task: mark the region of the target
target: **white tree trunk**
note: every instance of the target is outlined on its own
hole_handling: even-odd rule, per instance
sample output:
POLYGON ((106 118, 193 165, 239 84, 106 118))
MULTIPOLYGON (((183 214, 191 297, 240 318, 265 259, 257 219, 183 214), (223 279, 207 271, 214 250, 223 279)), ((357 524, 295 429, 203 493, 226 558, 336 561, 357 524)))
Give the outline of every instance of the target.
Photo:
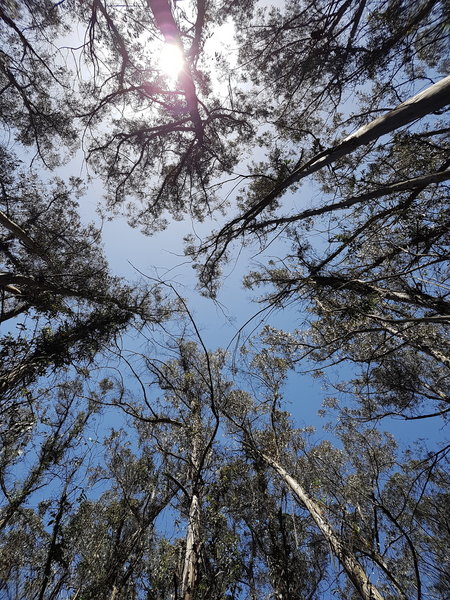
POLYGON ((222 229, 221 234, 228 236, 230 228, 237 227, 237 233, 245 229, 246 224, 255 218, 278 197, 293 184, 345 156, 352 153, 356 149, 369 143, 386 134, 396 130, 428 114, 441 109, 450 104, 450 75, 404 102, 389 112, 365 125, 336 145, 321 152, 293 172, 259 202, 245 213, 232 221, 222 229))
POLYGON ((332 527, 316 502, 311 498, 307 494, 300 484, 291 476, 287 472, 277 461, 265 455, 261 455, 264 460, 277 472, 287 485, 309 512, 314 521, 329 544, 333 553, 336 557, 347 575, 361 596, 362 600, 385 600, 377 588, 370 582, 369 578, 363 568, 357 560, 354 555, 334 531, 332 527))
POLYGON ((200 533, 199 527, 200 515, 199 497, 195 493, 192 497, 190 506, 188 528, 186 536, 186 544, 182 580, 182 596, 183 600, 193 600, 194 596, 194 589, 197 578, 198 552, 200 533))
POLYGON ((182 600, 194 600, 195 588, 198 577, 198 569, 200 545, 200 500, 197 485, 198 474, 201 469, 201 455, 202 425, 200 404, 197 398, 192 398, 190 404, 192 433, 192 446, 190 454, 191 470, 190 477, 193 484, 191 493, 184 560, 182 577, 181 596, 182 600))
POLYGON ((312 159, 308 168, 300 168, 298 172, 301 178, 305 175, 316 171, 353 151, 357 148, 367 144, 386 134, 396 130, 426 115, 436 111, 450 104, 450 75, 404 102, 392 110, 360 128, 332 149, 326 151, 326 155, 320 158, 312 159))

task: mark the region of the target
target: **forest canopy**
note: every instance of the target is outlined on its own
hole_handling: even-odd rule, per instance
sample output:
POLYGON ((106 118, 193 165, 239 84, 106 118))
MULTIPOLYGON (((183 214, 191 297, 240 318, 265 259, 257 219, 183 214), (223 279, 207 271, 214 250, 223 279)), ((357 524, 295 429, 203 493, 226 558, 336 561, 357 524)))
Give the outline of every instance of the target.
POLYGON ((7 0, 0 5, 0 342, 0 598, 15 600, 345 600, 447 600, 450 594, 449 445, 445 443, 450 407, 449 154, 449 5, 441 0, 7 0), (109 218, 149 238, 181 221, 185 256, 193 274, 190 291, 172 278, 138 270, 139 278, 118 276, 102 240, 102 223, 109 218), (243 286, 233 289, 235 325, 223 318, 221 286, 238 264, 243 286), (216 305, 216 321, 202 323, 195 308, 200 295, 216 305), (226 331, 221 343, 209 348, 205 330, 226 331), (238 308, 253 302, 253 318, 244 323, 238 308), (306 421, 302 409, 307 403, 322 416, 306 421), (86 216, 94 202, 99 215, 92 224, 86 216), (305 373, 315 378, 312 396, 305 373))

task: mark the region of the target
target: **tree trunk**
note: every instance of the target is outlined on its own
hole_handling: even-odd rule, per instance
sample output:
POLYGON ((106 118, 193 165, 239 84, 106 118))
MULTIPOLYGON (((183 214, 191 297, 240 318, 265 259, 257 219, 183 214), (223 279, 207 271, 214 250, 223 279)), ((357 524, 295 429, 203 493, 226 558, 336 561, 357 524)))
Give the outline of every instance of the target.
POLYGON ((184 93, 190 116, 195 128, 197 138, 201 144, 203 137, 203 124, 199 113, 198 100, 192 73, 189 65, 186 60, 186 55, 176 22, 172 14, 171 8, 168 0, 147 0, 148 5, 154 17, 156 25, 159 29, 164 38, 166 43, 176 45, 182 51, 184 59, 184 65, 179 77, 179 81, 184 93))
POLYGON ((362 127, 338 144, 319 153, 306 163, 298 168, 268 194, 257 204, 241 216, 236 218, 223 228, 220 235, 228 237, 230 232, 230 228, 239 225, 236 233, 240 233, 250 221, 254 219, 279 196, 293 184, 345 156, 351 153, 358 148, 367 144, 386 134, 396 130, 428 114, 441 109, 450 104, 450 75, 404 102, 391 111, 362 127))
POLYGON ((183 600, 193 600, 195 584, 197 579, 198 572, 198 556, 200 532, 199 526, 200 516, 200 512, 199 497, 194 493, 192 497, 190 506, 188 528, 186 538, 186 544, 182 580, 182 596, 183 600))
POLYGON ((198 567, 200 544, 200 501, 198 487, 198 477, 201 470, 201 436, 202 426, 200 410, 200 404, 197 398, 192 398, 190 402, 192 430, 192 446, 190 456, 191 471, 190 476, 191 482, 193 482, 190 503, 184 560, 182 577, 181 596, 183 600, 194 600, 195 588, 198 577, 198 567))
POLYGON ((450 315, 450 303, 440 298, 437 298, 419 290, 393 290, 381 287, 369 282, 354 278, 354 279, 336 274, 330 274, 328 275, 311 275, 306 278, 316 285, 322 288, 329 287, 337 291, 344 290, 349 290, 363 296, 377 295, 380 299, 393 301, 410 305, 429 310, 435 311, 438 315, 445 316, 450 315))
POLYGON ((405 180, 382 186, 370 191, 334 203, 319 207, 305 210, 295 215, 270 219, 253 224, 251 230, 257 230, 275 225, 280 225, 302 221, 314 216, 318 216, 338 210, 342 210, 347 209, 357 204, 361 204, 369 201, 375 199, 389 195, 414 190, 419 192, 424 189, 429 185, 446 181, 450 179, 450 170, 441 170, 434 173, 405 180))
POLYGON ((278 462, 265 455, 261 454, 262 458, 277 472, 287 485, 308 511, 319 529, 329 544, 333 553, 336 557, 363 600, 385 600, 377 588, 371 583, 368 576, 351 551, 345 545, 339 537, 334 531, 327 519, 323 514, 318 504, 311 498, 307 494, 298 482, 292 477, 287 472, 278 462))
POLYGON ((0 211, 0 224, 8 230, 16 238, 21 240, 28 249, 41 256, 41 252, 39 248, 26 232, 17 224, 13 221, 2 211, 0 211))

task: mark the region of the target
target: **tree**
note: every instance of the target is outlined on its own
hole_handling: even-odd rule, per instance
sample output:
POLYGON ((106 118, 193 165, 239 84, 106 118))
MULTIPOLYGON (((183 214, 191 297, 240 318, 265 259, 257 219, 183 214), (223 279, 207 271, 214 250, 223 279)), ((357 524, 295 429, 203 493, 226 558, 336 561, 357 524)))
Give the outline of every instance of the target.
POLYGON ((202 568, 204 540, 207 534, 203 517, 211 470, 217 465, 218 458, 215 454, 216 438, 219 428, 219 406, 229 385, 222 379, 220 371, 223 359, 220 353, 211 356, 194 345, 181 339, 176 344, 176 359, 162 364, 156 361, 148 361, 148 366, 153 373, 160 388, 166 391, 164 398, 164 413, 170 416, 170 424, 162 422, 161 426, 156 425, 148 434, 155 438, 157 446, 169 461, 167 475, 182 492, 178 510, 186 523, 186 531, 180 562, 180 572, 174 575, 175 593, 185 600, 204 597, 220 597, 222 590, 213 577, 202 568))
MULTIPOLYGON (((448 350, 447 338, 448 318, 446 262, 448 258, 445 199, 448 188, 446 184, 421 185, 413 191, 398 192, 386 198, 360 206, 325 224, 329 246, 319 254, 316 248, 309 246, 304 237, 309 218, 322 212, 321 208, 304 211, 297 220, 305 224, 291 231, 295 254, 248 277, 248 285, 274 284, 274 291, 266 294, 266 302, 283 304, 302 299, 307 302, 314 315, 309 327, 297 336, 298 357, 306 356, 323 365, 345 360, 361 366, 361 373, 355 382, 354 389, 361 406, 359 416, 365 419, 391 414, 409 419, 429 415, 445 415, 447 410, 448 350)), ((425 134, 397 134, 390 149, 378 149, 372 154, 374 161, 367 171, 367 180, 386 176, 386 168, 394 170, 401 175, 413 169, 418 176, 431 166, 438 172, 446 164, 445 141, 433 145, 433 149, 423 142, 429 137, 425 134)), ((343 189, 351 189, 367 184, 356 183, 350 173, 343 189)), ((268 338, 283 345, 282 336, 268 332, 268 338)), ((334 210, 339 202, 322 210, 334 210)), ((337 210, 346 210, 346 203, 337 210)))
POLYGON ((52 167, 61 162, 61 151, 64 146, 72 147, 75 140, 75 131, 72 125, 71 115, 67 109, 71 86, 69 77, 63 66, 55 64, 56 49, 52 42, 65 30, 65 25, 61 22, 60 13, 49 0, 20 2, 12 0, 5 3, 0 10, 1 59, 0 64, 0 103, 3 125, 6 135, 33 150, 46 166, 52 167))
MULTIPOLYGON (((422 598, 428 593, 437 593, 446 566, 433 561, 438 557, 434 552, 428 553, 425 561, 421 561, 421 532, 419 506, 425 497, 439 498, 447 485, 442 478, 449 447, 434 453, 420 448, 414 453, 409 449, 403 457, 393 437, 371 428, 355 426, 354 422, 340 425, 335 429, 342 444, 342 449, 334 447, 327 441, 316 444, 308 444, 309 432, 292 428, 287 413, 278 408, 281 398, 278 392, 269 403, 258 394, 253 405, 247 402, 247 410, 241 406, 238 413, 226 412, 235 433, 239 432, 243 453, 255 466, 256 470, 270 477, 270 469, 297 501, 301 510, 305 511, 345 573, 347 579, 341 582, 338 577, 334 584, 342 597, 353 597, 352 587, 358 598, 422 598)), ((268 361, 267 355, 255 357, 252 374, 269 389, 274 390, 273 385, 266 377, 268 361)), ((270 367, 281 375, 286 366, 274 357, 270 367)), ((331 576, 329 562, 327 576, 331 576)))
MULTIPOLYGON (((227 13, 225 4, 198 0, 185 9, 180 3, 175 9, 168 0, 143 0, 114 6, 100 0, 91 3, 75 2, 71 4, 70 18, 76 15, 85 33, 82 62, 93 75, 80 88, 79 105, 74 107, 74 112, 84 128, 88 161, 104 180, 108 191, 108 208, 114 212, 126 212, 131 223, 149 233, 166 225, 166 211, 179 220, 187 210, 200 219, 222 203, 222 199, 213 197, 215 178, 231 171, 238 159, 238 145, 251 135, 252 127, 247 121, 246 111, 222 101, 211 85, 210 66, 203 53, 204 44, 214 27, 222 23, 227 13), (178 78, 174 83, 158 63, 158 55, 170 51, 170 46, 179 49, 182 67, 178 78), (133 200, 143 203, 140 208, 133 200)), ((244 11, 248 2, 234 8, 234 12, 244 11)), ((69 17, 62 5, 61 10, 63 20, 69 17)))
POLYGON ((2 413, 3 421, 0 475, 2 495, 2 505, 0 515, 0 531, 10 527, 11 521, 16 518, 33 494, 44 486, 49 486, 54 478, 58 477, 60 473, 65 471, 64 462, 72 459, 79 440, 93 414, 93 410, 78 398, 83 392, 83 381, 79 380, 62 382, 46 390, 40 390, 40 397, 34 397, 34 393, 27 389, 24 394, 25 398, 23 402, 2 403, 2 413), (23 465, 19 479, 16 475, 14 469, 19 462, 23 465))
POLYGON ((22 319, 18 336, 6 335, 3 339, 0 391, 1 395, 17 393, 17 386, 25 386, 48 369, 66 366, 74 360, 92 357, 133 319, 142 323, 157 322, 167 316, 163 299, 156 286, 137 286, 133 289, 118 278, 111 276, 100 246, 100 233, 93 225, 83 226, 78 213, 78 206, 74 196, 79 195, 81 182, 72 178, 69 189, 61 180, 56 179, 52 184, 44 185, 36 177, 20 170, 14 157, 2 150, 0 157, 2 180, 2 193, 0 223, 4 232, 1 244, 2 271, 0 275, 1 304, 0 322, 22 319))
MULTIPOLYGON (((255 166, 255 179, 240 197, 241 213, 201 245, 196 254, 200 281, 214 295, 222 266, 229 256, 232 242, 241 238, 246 245, 256 239, 264 250, 276 236, 287 235, 293 251, 246 277, 248 287, 264 286, 263 307, 298 305, 315 315, 295 339, 285 337, 287 354, 295 347, 299 361, 305 356, 320 364, 316 368, 346 360, 361 367, 361 375, 345 390, 354 392, 360 406, 353 415, 367 420, 393 414, 408 419, 445 415, 448 409, 447 278, 444 264, 448 260, 445 198, 448 193, 448 130, 440 117, 448 103, 448 77, 370 122, 369 116, 383 109, 381 102, 401 99, 407 85, 417 83, 426 64, 438 68, 438 51, 442 42, 442 14, 436 3, 404 4, 401 20, 392 21, 393 5, 381 13, 362 3, 329 3, 329 15, 301 10, 301 3, 291 3, 284 13, 277 9, 260 18, 260 46, 249 41, 245 47, 256 59, 249 62, 249 75, 256 84, 264 80, 265 94, 272 94, 271 108, 277 127, 277 137, 267 161, 255 166), (283 195, 311 176, 315 179, 313 193, 322 199, 310 208, 280 215, 283 195), (355 89, 353 112, 343 119, 340 106, 343 90, 355 89), (364 121, 369 122, 339 141, 341 127, 364 121), (311 244, 309 231, 324 230, 324 244, 311 244), (383 23, 389 32, 384 41, 372 29, 373 23, 383 23), (358 78, 365 72, 372 91, 358 89, 358 78), (322 49, 334 61, 317 63, 322 49), (394 135, 386 142, 376 140, 391 131, 394 135), (296 161, 298 144, 302 145, 300 160, 296 161), (389 74, 395 70, 396 78, 389 80, 389 74), (330 119, 328 127, 321 114, 330 119)), ((267 340, 283 346, 283 335, 269 330, 267 340)))
POLYGON ((0 402, 2 420, 0 455, 0 590, 13 599, 190 600, 237 598, 283 600, 447 598, 448 447, 440 443, 401 445, 380 430, 380 418, 448 418, 449 376, 448 188, 449 174, 447 112, 450 84, 446 71, 448 10, 442 0, 291 0, 266 7, 256 1, 168 0, 9 1, 0 8, 0 108, 5 121, 0 154, 1 299, 0 402), (246 270, 246 287, 261 290, 261 312, 296 306, 302 324, 294 331, 278 331, 269 323, 260 336, 237 346, 233 357, 223 350, 209 351, 187 304, 171 284, 135 286, 111 275, 102 251, 99 228, 83 224, 77 202, 85 183, 75 178, 61 179, 57 166, 80 152, 105 185, 104 217, 124 212, 130 223, 148 234, 165 226, 170 218, 212 219, 230 203, 235 207, 203 241, 187 240, 205 293, 216 295, 222 270, 237 243, 256 245, 262 263, 246 270), (311 427, 296 428, 286 408, 283 386, 294 368, 321 376, 328 366, 345 365, 334 384, 339 396, 323 401, 334 419, 316 440, 311 427), (207 41, 223 24, 232 22, 239 61, 232 68, 225 52, 207 41), (172 51, 179 57, 178 74, 165 72, 158 56, 172 51), (149 338, 148 327, 169 317, 174 319, 149 338), (170 304, 160 290, 164 287, 176 299, 170 304), (280 258, 265 260, 268 249, 280 258))

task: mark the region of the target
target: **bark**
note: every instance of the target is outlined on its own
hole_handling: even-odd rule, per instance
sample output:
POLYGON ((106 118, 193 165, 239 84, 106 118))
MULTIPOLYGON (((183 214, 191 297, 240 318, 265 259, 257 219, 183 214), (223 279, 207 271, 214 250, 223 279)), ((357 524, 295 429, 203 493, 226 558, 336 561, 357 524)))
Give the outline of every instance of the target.
POLYGON ((191 466, 190 478, 193 483, 191 492, 185 551, 182 577, 181 596, 183 600, 194 600, 198 576, 198 572, 200 545, 200 504, 198 479, 202 468, 202 452, 201 448, 202 436, 202 425, 200 404, 197 398, 193 397, 190 402, 191 417, 190 420, 193 429, 192 434, 192 445, 190 455, 190 462, 191 466))
POLYGON ((219 237, 227 237, 243 232, 250 221, 254 219, 278 197, 292 185, 326 166, 351 153, 358 148, 365 145, 414 121, 423 117, 428 114, 439 110, 450 104, 450 75, 404 102, 391 111, 362 127, 338 144, 321 152, 292 173, 252 208, 226 225, 219 234, 219 237))
MULTIPOLYGON (((26 288, 33 290, 35 292, 45 292, 69 298, 80 298, 96 304, 102 305, 111 304, 126 312, 136 315, 142 315, 140 308, 127 303, 116 296, 94 290, 79 290, 61 285, 55 285, 44 279, 39 280, 32 277, 22 275, 9 272, 0 272, 0 287, 14 295, 20 297, 28 302, 28 307, 33 306, 40 306, 38 301, 27 298, 26 288)), ((150 315, 145 315, 148 319, 150 315)))
POLYGON ((31 306, 30 304, 24 302, 19 304, 18 304, 13 308, 9 310, 0 310, 0 324, 10 319, 15 318, 29 310, 31 306))
POLYGON ((194 431, 193 435, 191 456, 190 456, 192 468, 191 478, 193 479, 194 483, 190 501, 187 534, 186 532, 186 543, 183 568, 181 594, 183 600, 194 600, 195 588, 198 577, 198 563, 200 544, 200 504, 196 481, 201 467, 200 436, 200 418, 198 402, 194 399, 191 403, 192 421, 194 428, 198 431, 194 431))
POLYGON ((322 534, 329 544, 333 553, 336 557, 350 580, 353 584, 363 600, 385 600, 377 588, 371 583, 367 574, 352 552, 346 546, 335 532, 325 516, 317 502, 310 498, 300 484, 291 476, 287 472, 277 461, 261 453, 263 460, 274 469, 298 499, 306 508, 322 534))
POLYGON ((363 296, 375 295, 383 299, 413 305, 421 308, 435 311, 438 315, 447 316, 450 314, 450 302, 432 296, 422 291, 418 290, 398 291, 380 287, 368 282, 363 281, 359 279, 352 279, 337 275, 311 275, 308 280, 321 287, 329 287, 336 290, 348 290, 353 291, 363 296))
POLYGON ((2 211, 0 211, 0 224, 4 227, 15 237, 22 241, 26 247, 38 255, 41 255, 40 249, 37 245, 23 229, 17 224, 13 221, 2 211))
POLYGON ((110 597, 110 600, 115 600, 117 596, 118 592, 118 587, 117 589, 116 585, 113 585, 110 597))
POLYGON ((195 586, 198 576, 198 557, 200 533, 200 512, 199 497, 194 493, 191 499, 188 527, 186 538, 186 544, 182 580, 182 596, 183 600, 193 600, 194 596, 195 586))
POLYGON ((385 196, 406 191, 417 190, 421 191, 429 185, 442 182, 450 179, 450 170, 444 170, 429 175, 421 176, 398 182, 375 189, 357 196, 353 196, 342 201, 316 208, 308 209, 298 214, 287 217, 282 217, 263 221, 251 225, 252 230, 260 229, 272 226, 277 226, 300 221, 315 216, 319 216, 337 210, 343 210, 362 203, 385 196))
POLYGON ((413 332, 412 336, 407 336, 407 329, 403 330, 399 327, 397 328, 388 324, 382 315, 372 314, 374 315, 366 315, 370 318, 376 321, 381 321, 383 329, 384 329, 396 337, 407 343, 411 347, 416 349, 433 358, 447 367, 450 368, 450 357, 439 350, 421 341, 419 337, 413 332))
POLYGON ((192 42, 191 46, 187 54, 194 62, 200 54, 201 48, 201 41, 205 24, 206 10, 206 0, 197 0, 196 4, 197 8, 197 16, 194 28, 194 38, 192 42))
POLYGON ((62 520, 66 506, 67 496, 67 486, 66 486, 60 499, 58 509, 53 527, 50 545, 47 553, 47 557, 44 569, 44 574, 39 595, 38 600, 44 600, 46 590, 51 578, 51 570, 53 562, 59 558, 59 563, 63 558, 57 556, 57 540, 60 532, 62 520))

